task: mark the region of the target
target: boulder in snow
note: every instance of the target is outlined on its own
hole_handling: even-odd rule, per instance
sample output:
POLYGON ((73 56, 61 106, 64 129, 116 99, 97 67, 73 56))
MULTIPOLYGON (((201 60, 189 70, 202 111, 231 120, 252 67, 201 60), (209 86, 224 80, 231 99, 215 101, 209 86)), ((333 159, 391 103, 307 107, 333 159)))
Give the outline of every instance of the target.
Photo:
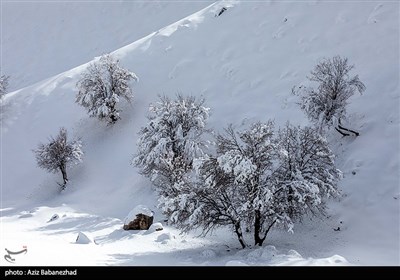
POLYGON ((59 219, 59 215, 58 214, 54 214, 47 222, 48 223, 56 220, 59 219))
POLYGON ((79 232, 75 243, 80 244, 86 244, 95 243, 93 239, 89 235, 82 232, 79 232))
POLYGON ((156 231, 160 231, 163 230, 163 227, 161 223, 158 222, 153 224, 149 227, 148 232, 151 233, 156 231))
POLYGON ((164 233, 162 234, 161 234, 157 237, 156 242, 163 242, 163 244, 167 243, 165 242, 174 238, 176 238, 170 233, 164 233))
POLYGON ((152 224, 153 222, 153 213, 150 209, 145 206, 141 205, 139 205, 130 211, 130 212, 126 218, 125 217, 123 229, 126 230, 148 230, 152 224))

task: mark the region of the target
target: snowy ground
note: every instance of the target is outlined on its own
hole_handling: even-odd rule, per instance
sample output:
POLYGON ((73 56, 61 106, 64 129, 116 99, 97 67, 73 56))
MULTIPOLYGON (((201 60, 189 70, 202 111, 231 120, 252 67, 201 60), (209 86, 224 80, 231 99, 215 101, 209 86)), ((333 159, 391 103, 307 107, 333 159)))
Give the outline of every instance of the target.
MULTIPOLYGON (((74 103, 75 84, 86 64, 7 94, 2 103, 1 158, 1 236, 0 247, 15 251, 27 246, 28 254, 15 256, 17 265, 336 265, 400 265, 400 242, 399 125, 399 4, 395 2, 290 2, 268 1, 263 2, 225 1, 223 2, 193 4, 193 12, 209 5, 203 10, 180 20, 189 9, 174 9, 174 2, 168 3, 166 13, 155 13, 152 25, 136 34, 145 37, 114 52, 122 64, 137 74, 141 80, 134 86, 135 98, 133 104, 125 106, 121 122, 111 128, 87 117, 84 111, 74 103), (143 204, 155 211, 155 222, 165 220, 156 207, 156 198, 150 185, 129 163, 136 146, 137 133, 144 124, 148 104, 164 93, 171 96, 178 92, 204 96, 212 110, 211 127, 218 130, 230 122, 240 126, 256 120, 274 119, 278 126, 288 121, 304 125, 307 121, 291 93, 291 88, 306 80, 306 76, 319 59, 338 54, 348 57, 367 89, 364 95, 352 98, 349 108, 351 126, 362 133, 358 138, 343 138, 333 133, 330 140, 338 156, 337 165, 345 174, 341 183, 342 199, 330 203, 329 218, 305 222, 295 227, 295 234, 274 230, 263 248, 240 249, 236 237, 227 230, 221 230, 207 237, 197 237, 197 233, 182 235, 174 228, 166 226, 162 232, 126 232, 121 229, 126 215, 137 205, 143 204), (32 149, 58 131, 59 126, 65 126, 71 134, 83 138, 85 156, 83 164, 69 171, 70 182, 66 191, 59 194, 56 182, 62 178, 59 174, 50 175, 36 167, 32 149), (96 241, 90 244, 75 244, 79 232, 85 232, 96 241), (224 5, 229 8, 219 17, 214 17, 224 5), (60 219, 48 222, 55 213, 60 219), (174 24, 160 28, 176 20, 174 24)), ((19 41, 2 37, 4 69, 16 69, 14 86, 24 86, 72 66, 64 51, 55 51, 51 55, 60 59, 59 68, 38 68, 35 62, 23 69, 17 65, 30 59, 22 58, 16 45, 19 41)), ((126 44, 132 31, 121 19, 115 30, 115 44, 86 46, 97 47, 101 53, 126 44)), ((12 25, 25 15, 23 10, 14 11, 2 1, 3 12, 2 23, 3 35, 13 33, 12 25)), ((101 18, 105 26, 114 26, 116 21, 103 15, 110 5, 117 15, 119 7, 102 3, 87 20, 101 18)), ((76 43, 71 45, 70 54, 83 63, 98 52, 81 52, 76 43)), ((24 36, 27 45, 46 44, 47 36, 24 36)), ((58 27, 48 22, 38 25, 42 34, 57 34, 58 27)), ((83 29, 80 36, 99 34, 102 27, 95 27, 92 31, 83 29)), ((50 61, 45 48, 32 49, 32 54, 43 54, 43 59, 50 61)), ((58 2, 51 10, 55 19, 64 7, 58 2)), ((68 32, 79 32, 74 28, 64 30, 62 39, 69 40, 68 32)), ((149 4, 144 11, 143 17, 153 10, 149 4)), ((38 9, 38 14, 46 15, 48 11, 38 9)), ((0 265, 9 265, 2 257, 0 265)))
MULTIPOLYGON (((177 230, 167 227, 160 231, 124 231, 121 227, 122 220, 102 217, 77 212, 68 206, 61 206, 56 208, 39 207, 17 215, 11 210, 2 211, 7 217, 2 219, 3 226, 7 228, 3 230, 2 244, 8 249, 14 248, 14 252, 27 245, 27 254, 15 256, 17 265, 71 265, 75 266, 86 265, 243 265, 342 265, 349 264, 343 257, 336 255, 326 258, 304 258, 294 250, 279 250, 271 245, 260 248, 243 250, 239 249, 235 239, 218 237, 214 240, 210 238, 204 239, 186 235, 180 235, 177 230), (92 244, 80 244, 75 241, 80 230, 95 240, 92 244), (48 222, 54 214, 58 214, 60 218, 54 221, 48 222)), ((3 265, 8 263, 2 260, 3 265)))

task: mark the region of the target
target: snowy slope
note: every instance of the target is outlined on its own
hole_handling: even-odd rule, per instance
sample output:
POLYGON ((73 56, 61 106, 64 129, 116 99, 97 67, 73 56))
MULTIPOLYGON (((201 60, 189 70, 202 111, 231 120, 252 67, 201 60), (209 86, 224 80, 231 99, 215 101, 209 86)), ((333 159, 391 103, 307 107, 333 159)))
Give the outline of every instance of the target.
POLYGON ((124 65, 139 76, 140 82, 133 85, 135 96, 133 104, 125 106, 121 122, 110 128, 87 116, 74 102, 75 84, 84 65, 9 94, 5 97, 2 115, 2 201, 1 246, 22 246, 48 248, 24 257, 26 264, 49 264, 33 256, 39 254, 56 256, 60 253, 52 250, 54 244, 61 247, 67 258, 51 258, 51 264, 112 264, 121 265, 154 264, 280 265, 354 264, 359 265, 399 265, 399 223, 400 217, 399 152, 399 4, 388 2, 348 3, 318 2, 264 2, 227 1, 216 3, 188 17, 148 35, 114 52, 124 65), (239 250, 237 240, 225 230, 208 237, 181 236, 171 226, 160 232, 131 234, 121 230, 124 217, 137 205, 143 204, 155 211, 155 222, 164 219, 156 207, 156 199, 150 186, 129 163, 136 148, 137 131, 145 124, 148 104, 157 100, 158 93, 172 96, 177 92, 204 96, 212 111, 210 126, 218 131, 230 122, 240 126, 256 120, 274 119, 278 126, 288 121, 303 125, 308 123, 291 93, 291 87, 305 81, 308 73, 322 57, 337 55, 347 56, 367 88, 365 95, 353 97, 349 108, 351 126, 362 133, 358 138, 343 138, 333 133, 330 138, 338 156, 337 165, 345 173, 341 186, 343 198, 331 204, 329 219, 305 222, 295 227, 295 235, 279 231, 273 232, 263 248, 239 250), (58 194, 55 181, 60 180, 60 174, 50 175, 37 168, 31 151, 40 142, 55 134, 60 126, 65 126, 72 134, 82 138, 86 154, 83 164, 70 171, 70 184, 65 192, 58 194), (73 244, 78 231, 88 232, 98 240, 98 245, 73 244), (87 246, 88 254, 71 261, 78 250, 77 246, 87 246), (54 213, 66 216, 52 223, 46 223, 54 213), (219 17, 214 17, 224 5, 229 8, 219 17))
POLYGON ((213 1, 189 2, 131 1, 57 1, 1 1, 2 49, 2 58, 1 69, 4 74, 11 76, 10 83, 10 90, 18 89, 32 84, 48 77, 58 74, 92 59, 106 52, 110 52, 195 12, 209 5, 213 1))

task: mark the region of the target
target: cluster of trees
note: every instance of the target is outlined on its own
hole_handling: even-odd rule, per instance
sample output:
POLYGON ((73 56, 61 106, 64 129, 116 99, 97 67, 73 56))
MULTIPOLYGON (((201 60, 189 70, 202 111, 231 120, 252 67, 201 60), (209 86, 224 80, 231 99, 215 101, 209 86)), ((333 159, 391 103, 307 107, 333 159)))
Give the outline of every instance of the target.
POLYGON ((334 167, 334 156, 325 139, 312 127, 297 127, 287 123, 284 128, 275 130, 272 120, 265 123, 258 122, 251 124, 249 128, 239 132, 230 124, 224 132, 215 136, 214 153, 206 152, 206 124, 209 109, 204 106, 204 100, 196 101, 194 97, 178 97, 174 102, 163 96, 160 102, 152 106, 148 125, 141 130, 138 145, 138 152, 132 162, 154 183, 160 198, 160 206, 171 222, 185 231, 200 227, 205 233, 217 227, 230 225, 236 234, 242 247, 246 247, 243 229, 254 233, 254 244, 262 246, 270 229, 274 226, 280 226, 292 230, 295 221, 300 220, 305 213, 324 212, 326 198, 337 195, 337 184, 341 172, 334 167))
MULTIPOLYGON (((185 231, 200 228, 206 234, 217 227, 230 226, 235 233, 242 247, 247 246, 244 232, 252 233, 254 244, 261 246, 272 228, 279 227, 292 231, 295 223, 308 214, 324 214, 327 199, 338 195, 338 183, 342 174, 334 165, 334 156, 324 136, 326 129, 334 125, 336 130, 345 136, 359 133, 341 126, 341 119, 345 118, 348 99, 357 92, 363 93, 365 86, 357 76, 351 77, 348 73, 355 67, 348 64, 347 58, 335 57, 321 61, 311 72, 310 81, 316 83, 316 87, 295 87, 292 91, 301 98, 299 104, 313 125, 304 127, 294 126, 288 121, 284 127, 276 128, 273 121, 256 122, 241 130, 236 129, 234 125, 228 125, 222 133, 215 133, 206 127, 210 109, 205 106, 205 100, 189 96, 178 95, 174 100, 162 95, 158 102, 150 105, 147 125, 140 130, 136 153, 132 162, 154 185, 159 196, 160 206, 172 224, 185 231)), ((133 95, 128 82, 138 79, 135 74, 119 66, 119 62, 106 54, 88 67, 77 84, 78 90, 76 102, 87 110, 90 115, 113 125, 120 118, 118 104, 120 97, 130 101, 133 95)), ((83 154, 79 140, 67 142, 67 132, 63 127, 56 138, 51 138, 49 144, 40 144, 35 152, 38 165, 51 172, 62 172, 64 189, 68 181, 66 167, 81 160, 83 154)))
POLYGON ((238 130, 232 125, 228 125, 223 133, 216 133, 213 141, 206 141, 209 135, 206 126, 210 110, 204 106, 204 99, 196 101, 194 97, 184 97, 180 95, 174 100, 162 96, 159 102, 150 106, 149 122, 141 131, 136 154, 132 163, 140 169, 141 174, 148 177, 155 186, 159 196, 160 206, 172 224, 184 231, 200 228, 204 234, 218 227, 230 226, 244 249, 247 245, 243 231, 252 233, 254 244, 261 246, 272 228, 279 227, 292 231, 296 221, 300 221, 307 214, 320 215, 325 213, 326 200, 339 194, 338 188, 341 172, 335 167, 333 154, 324 135, 326 129, 332 126, 335 118, 339 120, 337 131, 346 136, 351 132, 358 136, 357 132, 343 128, 340 124, 340 120, 345 117, 348 100, 356 91, 363 92, 366 88, 357 76, 350 77, 349 73, 354 66, 347 64, 347 59, 337 56, 331 59, 325 59, 318 64, 311 73, 310 81, 317 83, 317 87, 300 87, 292 91, 300 97, 300 105, 314 126, 297 127, 287 122, 283 128, 276 129, 272 121, 254 123, 244 130, 238 130))

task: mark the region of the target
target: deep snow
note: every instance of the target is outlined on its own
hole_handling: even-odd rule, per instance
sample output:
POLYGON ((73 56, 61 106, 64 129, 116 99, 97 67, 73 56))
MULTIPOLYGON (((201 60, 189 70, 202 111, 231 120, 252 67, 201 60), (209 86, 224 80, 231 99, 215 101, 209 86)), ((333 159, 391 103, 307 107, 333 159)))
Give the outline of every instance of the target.
MULTIPOLYGON (((84 110, 74 103, 75 85, 85 64, 7 95, 2 103, 1 196, 1 247, 16 251, 26 244, 29 252, 17 260, 18 265, 322 265, 399 265, 400 192, 399 139, 399 2, 269 2, 226 1, 216 3, 180 21, 181 13, 174 14, 174 2, 168 3, 170 18, 179 21, 150 34, 114 52, 124 65, 139 76, 140 82, 133 85, 135 95, 133 105, 125 105, 121 121, 112 128, 88 118, 84 110), (204 238, 195 234, 183 235, 168 225, 161 231, 126 232, 122 230, 123 219, 135 205, 143 204, 155 211, 155 223, 164 220, 156 205, 156 197, 149 183, 129 163, 136 149, 137 132, 145 123, 148 104, 157 101, 157 94, 173 95, 178 92, 206 97, 206 106, 211 108, 210 126, 218 131, 231 122, 240 127, 256 120, 274 119, 278 126, 289 120, 296 124, 306 125, 308 121, 295 103, 297 98, 290 93, 292 87, 306 81, 307 74, 322 57, 330 57, 337 54, 345 56, 356 66, 354 71, 367 86, 366 93, 351 98, 349 124, 362 134, 356 138, 341 138, 339 134, 331 133, 330 140, 338 156, 336 163, 345 175, 341 183, 342 199, 330 203, 329 218, 322 220, 304 220, 303 224, 294 226, 294 234, 274 230, 263 248, 239 250, 239 244, 228 230, 222 230, 204 238), (69 171, 70 181, 66 191, 58 193, 56 181, 62 180, 59 174, 50 175, 36 167, 32 149, 58 131, 59 126, 65 126, 71 134, 83 139, 85 155, 83 163, 69 171), (97 244, 74 244, 79 231, 92 235, 97 244), (220 17, 214 17, 223 6, 229 7, 220 17), (58 214, 60 219, 47 223, 54 214, 58 214), (80 253, 85 245, 85 254, 80 253)), ((114 31, 116 38, 130 38, 131 29, 121 23, 114 31)), ((50 67, 43 70, 28 67, 21 75, 35 74, 42 78, 48 76, 50 67)), ((113 26, 114 20, 93 11, 93 17, 113 26)), ((8 61, 21 59, 17 51, 9 51, 8 61)), ((12 27, 6 28, 6 17, 2 18, 3 34, 13 31, 12 27)), ((44 23, 40 27, 45 35, 54 26, 44 23)), ((66 68, 71 66, 61 54, 54 52, 66 68)), ((79 48, 72 44, 70 54, 82 55, 79 48)), ((95 27, 92 32, 82 29, 82 35, 102 33, 95 27)), ((15 46, 2 40, 3 49, 12 50, 15 46)), ((27 44, 34 45, 38 37, 26 37, 27 44)), ((31 49, 33 53, 46 53, 46 49, 31 49)), ((10 12, 7 16, 16 22, 17 15, 10 12)), ((126 39, 119 39, 115 46, 126 44, 126 39)), ((111 50, 99 44, 101 52, 111 50)), ((158 28, 167 23, 160 19, 159 23, 158 28)), ((45 45, 47 35, 39 41, 45 45)), ((105 3, 100 11, 108 9, 105 3)), ((87 62, 82 56, 81 63, 87 62)))

